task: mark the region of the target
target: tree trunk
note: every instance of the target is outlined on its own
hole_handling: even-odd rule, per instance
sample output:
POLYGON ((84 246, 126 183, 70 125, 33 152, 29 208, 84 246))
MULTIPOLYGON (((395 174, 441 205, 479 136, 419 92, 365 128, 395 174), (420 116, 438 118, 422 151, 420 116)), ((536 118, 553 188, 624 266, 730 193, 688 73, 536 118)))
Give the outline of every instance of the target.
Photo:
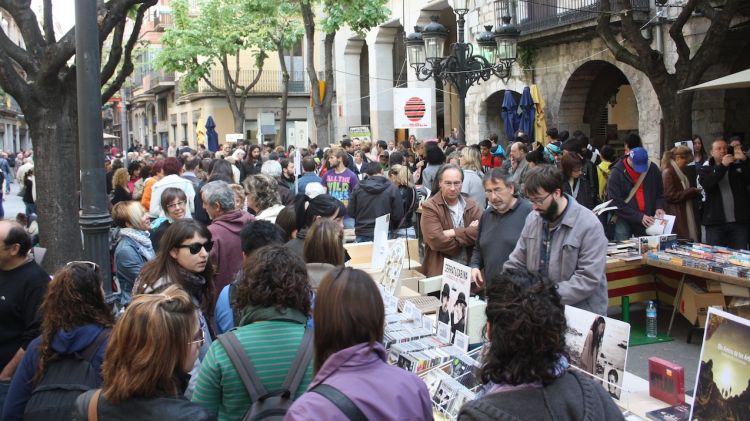
POLYGON ((280 127, 279 135, 280 143, 287 146, 287 133, 286 133, 288 101, 290 75, 289 74, 284 57, 283 44, 277 42, 277 49, 282 75, 282 91, 281 104, 280 127))
POLYGON ((46 270, 51 273, 69 261, 81 259, 82 253, 82 235, 78 221, 80 201, 79 184, 79 171, 76 99, 75 83, 68 84, 68 89, 62 89, 46 96, 47 102, 36 104, 27 116, 34 152, 34 171, 36 190, 36 204, 40 228, 40 246, 48 248, 43 263, 46 270))
POLYGON ((660 86, 652 81, 662 112, 663 136, 660 153, 673 147, 675 142, 689 140, 692 138, 692 113, 693 93, 686 92, 678 95, 676 88, 672 88, 667 84, 660 86))
POLYGON ((317 144, 322 148, 330 145, 329 121, 328 116, 329 113, 320 108, 316 107, 313 111, 314 119, 316 128, 317 144))

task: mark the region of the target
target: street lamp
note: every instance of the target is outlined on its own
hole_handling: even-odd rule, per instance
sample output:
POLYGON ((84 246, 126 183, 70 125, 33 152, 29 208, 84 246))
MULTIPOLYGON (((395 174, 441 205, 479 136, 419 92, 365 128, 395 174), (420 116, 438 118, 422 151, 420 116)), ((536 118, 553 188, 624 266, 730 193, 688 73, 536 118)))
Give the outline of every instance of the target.
POLYGON ((423 28, 416 26, 415 32, 408 35, 405 41, 410 65, 415 71, 418 80, 425 81, 432 78, 439 84, 451 84, 457 89, 459 97, 459 116, 458 141, 465 144, 465 101, 468 90, 471 86, 489 80, 492 76, 496 76, 506 83, 510 77, 512 65, 516 60, 518 39, 521 33, 512 22, 511 0, 494 0, 495 30, 492 25, 484 26, 485 30, 476 37, 479 53, 474 55, 474 46, 464 40, 465 15, 469 12, 467 0, 453 0, 453 10, 457 17, 458 41, 451 45, 450 55, 444 55, 444 46, 448 36, 448 29, 438 22, 439 16, 432 16, 429 24, 423 28))

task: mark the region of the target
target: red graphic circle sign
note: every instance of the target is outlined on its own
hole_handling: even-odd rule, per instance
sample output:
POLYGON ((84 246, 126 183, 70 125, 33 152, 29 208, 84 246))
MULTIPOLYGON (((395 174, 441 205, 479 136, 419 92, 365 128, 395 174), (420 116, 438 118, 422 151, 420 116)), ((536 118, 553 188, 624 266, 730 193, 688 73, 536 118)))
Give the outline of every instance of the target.
POLYGON ((424 101, 418 97, 411 97, 406 103, 404 108, 406 117, 411 121, 414 122, 421 120, 424 117, 426 108, 424 101))

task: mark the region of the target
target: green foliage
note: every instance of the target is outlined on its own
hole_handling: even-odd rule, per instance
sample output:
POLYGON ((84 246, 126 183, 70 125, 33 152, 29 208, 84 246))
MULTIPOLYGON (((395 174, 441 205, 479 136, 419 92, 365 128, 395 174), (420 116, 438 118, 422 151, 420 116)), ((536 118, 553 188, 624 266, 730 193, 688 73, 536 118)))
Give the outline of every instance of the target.
POLYGON ((175 25, 166 31, 161 40, 163 48, 156 59, 156 64, 168 71, 183 72, 182 82, 187 87, 195 87, 200 79, 208 76, 214 64, 229 57, 234 56, 240 51, 253 49, 262 50, 254 55, 256 64, 260 69, 267 54, 263 51, 269 46, 268 30, 265 26, 265 17, 275 15, 276 3, 257 0, 204 0, 199 3, 199 14, 192 17, 187 0, 176 0, 171 3, 175 25))
POLYGON ((386 21, 390 15, 390 11, 385 5, 389 0, 322 0, 324 15, 321 21, 323 31, 327 33, 332 33, 337 32, 342 26, 347 26, 360 35, 372 28, 386 21))
POLYGON ((519 45, 517 48, 517 59, 521 69, 531 69, 533 66, 536 52, 536 48, 532 47, 522 46, 519 45))

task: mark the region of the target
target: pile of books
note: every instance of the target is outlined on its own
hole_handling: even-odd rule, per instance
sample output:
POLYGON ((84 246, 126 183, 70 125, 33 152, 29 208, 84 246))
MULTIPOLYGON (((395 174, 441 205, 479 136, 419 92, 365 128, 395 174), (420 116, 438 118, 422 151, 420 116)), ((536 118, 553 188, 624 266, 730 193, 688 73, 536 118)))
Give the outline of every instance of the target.
POLYGON ((478 348, 468 354, 456 357, 434 369, 426 372, 421 375, 428 388, 435 410, 441 413, 448 419, 455 420, 461 407, 467 402, 478 398, 478 393, 481 388, 481 382, 479 378, 479 373, 481 365, 479 358, 483 348, 478 348))
POLYGON ((663 251, 651 252, 648 255, 650 259, 662 261, 681 266, 698 269, 741 278, 750 279, 750 252, 743 250, 734 250, 723 247, 713 246, 697 243, 686 243, 676 245, 663 251))

